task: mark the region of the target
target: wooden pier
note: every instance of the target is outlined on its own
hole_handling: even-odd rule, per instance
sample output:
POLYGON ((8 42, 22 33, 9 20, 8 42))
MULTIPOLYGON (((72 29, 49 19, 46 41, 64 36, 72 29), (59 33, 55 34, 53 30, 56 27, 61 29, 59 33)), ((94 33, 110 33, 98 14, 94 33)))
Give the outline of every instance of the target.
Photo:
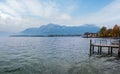
POLYGON ((117 48, 118 50, 118 55, 120 58, 120 41, 119 39, 119 44, 118 45, 108 44, 102 44, 100 41, 100 44, 95 44, 97 43, 93 44, 91 39, 90 42, 90 56, 95 53, 94 52, 95 47, 99 48, 98 49, 97 54, 101 55, 102 54, 102 50, 104 49, 101 48, 106 47, 106 49, 103 50, 109 50, 108 51, 108 55, 111 55, 112 57, 113 52, 113 48, 117 48))

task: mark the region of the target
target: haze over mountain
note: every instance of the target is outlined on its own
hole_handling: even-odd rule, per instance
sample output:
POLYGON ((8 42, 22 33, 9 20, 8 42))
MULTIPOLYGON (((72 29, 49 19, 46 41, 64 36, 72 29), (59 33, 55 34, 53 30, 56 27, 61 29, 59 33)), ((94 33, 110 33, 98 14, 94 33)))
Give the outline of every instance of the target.
POLYGON ((99 31, 100 29, 100 28, 92 24, 88 24, 81 26, 61 26, 57 24, 46 24, 48 25, 44 25, 40 27, 36 28, 30 28, 26 29, 19 34, 26 35, 80 35, 85 33, 86 32, 90 32, 95 33, 99 31))
POLYGON ((9 36, 7 35, 16 34, 14 33, 2 31, 0 31, 0 36, 9 36))

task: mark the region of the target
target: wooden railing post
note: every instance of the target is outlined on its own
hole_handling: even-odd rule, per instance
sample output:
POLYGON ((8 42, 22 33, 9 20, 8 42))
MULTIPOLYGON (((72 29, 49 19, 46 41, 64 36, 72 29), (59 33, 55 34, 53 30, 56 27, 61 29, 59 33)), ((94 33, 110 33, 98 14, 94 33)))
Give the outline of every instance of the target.
POLYGON ((100 46, 101 44, 101 39, 100 41, 100 46))
POLYGON ((120 57, 120 39, 119 41, 119 46, 118 53, 118 57, 120 57))

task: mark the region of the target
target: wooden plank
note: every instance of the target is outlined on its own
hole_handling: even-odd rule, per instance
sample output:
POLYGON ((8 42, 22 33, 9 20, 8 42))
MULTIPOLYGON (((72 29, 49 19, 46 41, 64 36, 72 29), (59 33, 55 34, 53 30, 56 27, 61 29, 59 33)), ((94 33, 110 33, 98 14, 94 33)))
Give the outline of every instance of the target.
POLYGON ((108 47, 119 48, 119 46, 117 45, 102 45, 96 44, 92 44, 92 46, 94 46, 99 47, 97 46, 104 47, 108 47))

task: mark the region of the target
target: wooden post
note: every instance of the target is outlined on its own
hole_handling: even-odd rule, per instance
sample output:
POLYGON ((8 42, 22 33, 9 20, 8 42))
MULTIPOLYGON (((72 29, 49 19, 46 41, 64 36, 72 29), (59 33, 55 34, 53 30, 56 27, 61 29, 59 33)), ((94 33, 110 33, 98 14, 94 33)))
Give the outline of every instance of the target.
POLYGON ((100 41, 100 46, 101 44, 101 39, 100 41))
POLYGON ((91 47, 92 43, 92 40, 90 40, 90 55, 91 57, 92 47, 92 45, 91 47))
POLYGON ((102 46, 100 46, 100 56, 102 52, 102 46))
POLYGON ((108 43, 106 39, 106 41, 106 46, 108 43))
POLYGON ((108 47, 108 54, 109 56, 110 52, 111 47, 108 47))
POLYGON ((119 41, 119 46, 118 53, 118 57, 120 57, 120 39, 119 41))
POLYGON ((92 52, 94 55, 94 46, 92 46, 92 52))
POLYGON ((98 45, 98 56, 100 52, 100 47, 98 45))
POLYGON ((111 57, 113 53, 112 51, 113 49, 111 46, 111 57))

